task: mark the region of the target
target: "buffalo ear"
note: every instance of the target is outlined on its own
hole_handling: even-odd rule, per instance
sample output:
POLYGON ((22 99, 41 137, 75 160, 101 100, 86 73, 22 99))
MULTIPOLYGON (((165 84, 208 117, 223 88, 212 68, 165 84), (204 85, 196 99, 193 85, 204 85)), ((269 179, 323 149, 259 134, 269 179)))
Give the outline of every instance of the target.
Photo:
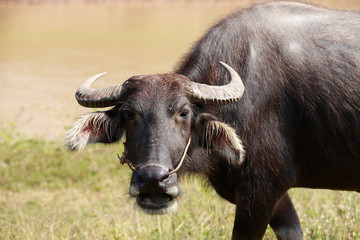
POLYGON ((67 147, 71 150, 80 150, 84 148, 87 144, 96 143, 112 143, 120 140, 123 133, 123 130, 119 114, 112 110, 102 112, 96 112, 87 114, 78 119, 73 126, 68 132, 65 140, 67 147))
POLYGON ((230 163, 242 164, 244 160, 245 155, 245 151, 242 142, 236 133, 236 130, 225 123, 220 122, 211 114, 204 113, 199 115, 198 115, 195 121, 195 130, 196 136, 202 146, 209 150, 216 151, 222 156, 226 158, 230 163))

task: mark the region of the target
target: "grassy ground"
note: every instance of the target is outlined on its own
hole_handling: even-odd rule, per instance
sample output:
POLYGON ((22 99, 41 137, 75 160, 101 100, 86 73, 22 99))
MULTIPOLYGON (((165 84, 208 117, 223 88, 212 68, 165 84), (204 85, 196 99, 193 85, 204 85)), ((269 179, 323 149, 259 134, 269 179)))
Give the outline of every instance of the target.
MULTIPOLYGON (((234 206, 219 198, 213 190, 203 187, 198 179, 185 179, 182 184, 183 192, 178 213, 165 216, 148 216, 134 209, 133 201, 127 196, 130 174, 128 169, 119 165, 115 153, 121 151, 121 145, 101 146, 92 146, 79 153, 71 153, 65 150, 60 143, 31 139, 24 139, 16 135, 12 129, 3 128, 1 132, 0 145, 0 239, 141 239, 230 239, 234 215, 234 206)), ((360 239, 360 195, 355 193, 298 189, 290 192, 304 228, 305 239, 360 239)), ((275 239, 274 235, 269 227, 264 239, 275 239)))

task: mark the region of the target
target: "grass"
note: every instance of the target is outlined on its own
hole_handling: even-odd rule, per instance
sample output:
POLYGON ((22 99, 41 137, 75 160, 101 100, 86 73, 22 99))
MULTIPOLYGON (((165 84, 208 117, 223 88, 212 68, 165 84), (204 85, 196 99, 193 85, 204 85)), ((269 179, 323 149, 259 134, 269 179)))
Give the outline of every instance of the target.
POLYGON ((120 145, 103 146, 91 146, 81 153, 70 153, 58 143, 32 139, 22 139, 11 131, 3 129, 0 142, 0 201, 0 239, 198 239, 198 235, 203 238, 228 239, 231 233, 232 215, 234 207, 219 199, 213 191, 209 190, 202 191, 199 183, 195 180, 186 180, 187 191, 181 199, 183 212, 179 214, 151 217, 135 210, 133 203, 129 198, 127 194, 130 176, 130 171, 125 167, 120 167, 115 153, 122 150, 120 145), (214 219, 221 227, 215 230, 211 229, 214 219), (194 207, 199 210, 208 208, 208 212, 193 211, 194 207), (194 205, 186 205, 189 200, 194 205), (198 193, 193 196, 191 192, 198 193), (216 215, 214 213, 226 213, 216 215))
MULTIPOLYGON (((185 193, 180 200, 179 213, 163 216, 149 216, 135 210, 133 202, 127 194, 131 172, 125 167, 121 167, 116 158, 115 153, 121 151, 121 144, 108 146, 94 145, 79 153, 70 153, 58 142, 50 142, 37 139, 25 139, 17 134, 13 129, 4 127, 1 132, 0 143, 0 239, 192 239, 230 239, 234 215, 234 206, 219 198, 213 190, 202 186, 201 182, 195 178, 185 179, 181 185, 185 193)), ((290 193, 300 216, 306 239, 360 239, 360 195, 355 193, 298 189, 293 189, 290 193)), ((276 239, 269 227, 264 239, 276 239)))

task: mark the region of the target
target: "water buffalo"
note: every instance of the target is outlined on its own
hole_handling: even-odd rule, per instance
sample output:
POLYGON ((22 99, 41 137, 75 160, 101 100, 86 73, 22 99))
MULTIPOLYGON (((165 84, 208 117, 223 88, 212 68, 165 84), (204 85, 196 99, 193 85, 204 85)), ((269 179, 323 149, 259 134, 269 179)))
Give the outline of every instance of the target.
POLYGON ((166 74, 134 76, 122 84, 98 89, 90 89, 91 83, 104 74, 96 75, 84 83, 76 93, 76 100, 84 107, 102 107, 115 106, 110 110, 90 113, 80 118, 66 136, 69 149, 80 149, 90 143, 110 143, 118 141, 125 134, 125 150, 120 162, 128 164, 133 171, 130 188, 130 195, 136 198, 136 204, 149 214, 164 214, 177 208, 177 198, 180 193, 177 180, 180 174, 186 172, 204 174, 221 197, 237 205, 232 239, 261 239, 269 223, 279 239, 302 239, 302 232, 298 217, 286 191, 293 187, 324 188, 342 190, 360 191, 360 12, 332 10, 294 2, 276 2, 257 5, 237 12, 221 20, 204 35, 181 62, 174 72, 166 74))

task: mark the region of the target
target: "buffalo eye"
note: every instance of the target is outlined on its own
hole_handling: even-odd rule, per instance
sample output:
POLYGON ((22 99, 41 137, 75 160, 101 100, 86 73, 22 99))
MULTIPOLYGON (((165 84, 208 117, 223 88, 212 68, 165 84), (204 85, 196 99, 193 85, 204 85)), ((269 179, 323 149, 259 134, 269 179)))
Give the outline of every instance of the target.
POLYGON ((125 113, 125 118, 128 120, 133 120, 135 118, 135 114, 133 110, 125 110, 124 115, 125 113))
POLYGON ((179 115, 180 117, 181 118, 186 119, 188 116, 190 111, 187 109, 185 109, 181 111, 179 115))

